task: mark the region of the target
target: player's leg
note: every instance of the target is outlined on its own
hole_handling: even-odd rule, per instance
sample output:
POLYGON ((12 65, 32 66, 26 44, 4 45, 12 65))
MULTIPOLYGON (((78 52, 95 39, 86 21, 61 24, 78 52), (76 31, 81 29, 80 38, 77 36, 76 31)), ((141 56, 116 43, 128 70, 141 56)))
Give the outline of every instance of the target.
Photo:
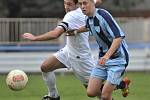
POLYGON ((60 68, 66 68, 66 66, 58 60, 59 59, 55 57, 57 56, 52 55, 48 57, 43 63, 41 67, 41 71, 46 73, 49 72, 53 71, 60 68))
POLYGON ((42 100, 52 100, 49 98, 55 98, 55 100, 59 100, 60 96, 59 98, 59 94, 56 86, 56 81, 54 72, 53 71, 51 72, 43 73, 45 72, 42 73, 43 79, 44 80, 48 90, 48 94, 44 96, 42 100))
POLYGON ((122 81, 121 81, 119 85, 117 85, 115 91, 117 89, 121 89, 122 93, 123 98, 124 97, 127 97, 129 93, 129 86, 131 81, 130 80, 127 76, 125 77, 124 77, 122 81))
POLYGON ((107 77, 107 73, 105 68, 101 68, 101 66, 96 66, 98 67, 94 67, 91 74, 88 85, 87 90, 87 95, 90 97, 96 97, 96 96, 100 98, 101 98, 101 89, 104 79, 105 81, 107 77))
MULTIPOLYGON (((124 77, 122 81, 121 80, 120 84, 116 86, 115 90, 121 89, 122 93, 122 94, 123 97, 127 97, 129 93, 129 88, 130 82, 131 82, 127 76, 125 77, 124 77)), ((102 91, 104 85, 103 83, 100 90, 102 91)))
POLYGON ((129 93, 129 85, 131 81, 130 81, 128 77, 124 77, 122 82, 123 86, 122 90, 121 88, 122 92, 122 96, 124 97, 127 97, 129 93))
POLYGON ((112 94, 114 90, 116 87, 117 86, 110 83, 111 82, 106 81, 103 87, 101 95, 101 99, 104 100, 112 100, 112 94))
POLYGON ((107 66, 107 79, 105 84, 104 85, 103 89, 102 90, 102 95, 101 93, 102 100, 112 100, 112 95, 113 91, 120 82, 121 82, 123 73, 125 68, 125 65, 121 64, 122 65, 117 65, 107 66))
POLYGON ((102 80, 97 78, 91 77, 89 80, 88 86, 87 89, 87 93, 88 97, 96 97, 101 98, 101 93, 100 89, 102 84, 102 80))
POLYGON ((44 100, 60 100, 60 98, 57 90, 56 83, 55 75, 53 71, 54 70, 60 68, 65 68, 65 65, 60 62, 53 54, 52 56, 48 57, 43 63, 41 67, 43 78, 48 88, 48 95, 46 95, 41 99, 44 100))
MULTIPOLYGON (((121 81, 119 85, 118 84, 114 90, 116 90, 121 89, 122 93, 123 98, 124 97, 127 97, 129 93, 129 86, 131 81, 127 78, 129 77, 124 77, 122 81, 121 81)), ((100 91, 102 91, 104 84, 105 83, 103 83, 100 89, 100 91)), ((84 86, 86 89, 88 85, 86 84, 84 84, 84 86)), ((98 97, 99 99, 99 96, 98 97)))

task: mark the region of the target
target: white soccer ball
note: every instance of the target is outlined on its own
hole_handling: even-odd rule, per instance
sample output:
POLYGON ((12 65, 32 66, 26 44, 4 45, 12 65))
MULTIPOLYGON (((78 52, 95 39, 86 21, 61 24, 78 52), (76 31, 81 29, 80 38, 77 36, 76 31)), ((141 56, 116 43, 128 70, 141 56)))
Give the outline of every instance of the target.
POLYGON ((7 76, 6 81, 6 83, 11 90, 18 91, 22 90, 26 87, 28 80, 28 78, 25 72, 21 70, 12 70, 12 72, 11 70, 7 76))

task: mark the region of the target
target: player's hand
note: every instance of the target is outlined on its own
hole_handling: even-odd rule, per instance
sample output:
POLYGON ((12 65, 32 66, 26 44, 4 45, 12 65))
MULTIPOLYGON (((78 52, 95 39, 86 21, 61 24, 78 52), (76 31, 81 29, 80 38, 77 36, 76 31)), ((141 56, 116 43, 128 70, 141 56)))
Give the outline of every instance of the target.
POLYGON ((103 65, 101 66, 105 65, 105 64, 108 59, 109 58, 103 57, 100 58, 98 63, 100 64, 98 65, 103 65))
POLYGON ((33 34, 29 33, 25 33, 21 36, 25 39, 27 39, 33 41, 35 40, 35 36, 33 34))

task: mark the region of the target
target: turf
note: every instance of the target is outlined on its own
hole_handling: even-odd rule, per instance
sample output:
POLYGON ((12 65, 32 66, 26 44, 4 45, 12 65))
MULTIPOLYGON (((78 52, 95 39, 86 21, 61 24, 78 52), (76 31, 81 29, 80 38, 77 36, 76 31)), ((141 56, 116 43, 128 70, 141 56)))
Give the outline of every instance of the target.
MULTIPOLYGON (((47 93, 47 90, 45 84, 42 79, 41 75, 29 75, 28 73, 29 81, 27 86, 24 90, 20 91, 13 91, 9 89, 5 83, 5 81, 6 75, 0 75, 0 100, 40 100, 43 95, 47 93)), ((114 99, 117 100, 148 100, 149 97, 150 99, 150 94, 149 96, 150 91, 149 86, 150 88, 150 73, 146 73, 140 72, 142 73, 137 72, 133 72, 132 74, 131 72, 126 75, 132 80, 130 88, 130 93, 128 97, 126 98, 122 97, 121 95, 121 91, 119 90, 115 91, 113 95, 114 99)), ((61 100, 99 100, 95 98, 88 98, 86 95, 86 91, 84 87, 80 83, 73 75, 67 75, 61 76, 63 75, 57 75, 57 84, 59 92, 59 93, 61 96, 61 100)))

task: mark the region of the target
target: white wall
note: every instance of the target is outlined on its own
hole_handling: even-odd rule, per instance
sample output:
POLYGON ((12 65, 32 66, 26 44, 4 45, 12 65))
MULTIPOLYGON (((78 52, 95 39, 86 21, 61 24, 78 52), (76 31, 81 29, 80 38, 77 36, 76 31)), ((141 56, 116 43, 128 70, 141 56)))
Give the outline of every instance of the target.
MULTIPOLYGON (((15 69, 19 69, 23 70, 27 72, 40 72, 40 66, 45 58, 49 56, 49 55, 53 53, 54 52, 20 52, 22 53, 18 52, 7 53, 2 52, 4 53, 0 53, 0 73, 6 73, 10 71, 11 70, 15 69)), ((150 50, 148 49, 133 49, 131 50, 130 51, 130 62, 128 67, 127 68, 128 71, 150 71, 150 50)), ((94 51, 94 57, 97 58, 97 51, 94 51)), ((56 71, 60 72, 58 71, 63 71, 63 72, 67 70, 68 69, 58 70, 56 71)), ((71 71, 70 69, 69 71, 71 71)))

